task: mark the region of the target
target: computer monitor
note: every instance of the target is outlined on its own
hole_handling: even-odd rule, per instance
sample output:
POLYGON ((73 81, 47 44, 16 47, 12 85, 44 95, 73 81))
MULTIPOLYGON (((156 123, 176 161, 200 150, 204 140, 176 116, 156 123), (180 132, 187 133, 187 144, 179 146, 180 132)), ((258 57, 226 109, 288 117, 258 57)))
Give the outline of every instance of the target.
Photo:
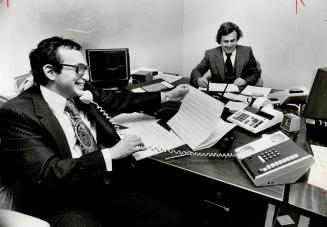
POLYGON ((130 77, 130 69, 129 52, 128 48, 116 48, 112 49, 86 49, 86 56, 87 62, 90 67, 90 79, 91 83, 99 87, 104 88, 118 88, 123 87, 127 85, 130 77))

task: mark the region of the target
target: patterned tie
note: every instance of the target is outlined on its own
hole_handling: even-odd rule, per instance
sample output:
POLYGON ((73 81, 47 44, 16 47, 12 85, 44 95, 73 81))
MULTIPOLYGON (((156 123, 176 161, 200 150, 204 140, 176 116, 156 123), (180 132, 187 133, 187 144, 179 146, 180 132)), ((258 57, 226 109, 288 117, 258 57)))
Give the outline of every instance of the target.
POLYGON ((78 111, 75 105, 71 100, 67 100, 66 107, 65 105, 65 110, 69 113, 71 121, 77 140, 78 146, 79 144, 84 155, 85 154, 86 154, 94 151, 98 149, 96 142, 89 129, 82 120, 78 111))

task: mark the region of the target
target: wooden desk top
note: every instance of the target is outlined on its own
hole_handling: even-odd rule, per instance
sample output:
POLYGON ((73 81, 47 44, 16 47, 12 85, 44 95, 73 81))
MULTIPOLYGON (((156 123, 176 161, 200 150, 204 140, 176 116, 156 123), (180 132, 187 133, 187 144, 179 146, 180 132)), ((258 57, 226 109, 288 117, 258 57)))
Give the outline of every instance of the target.
MULTIPOLYGON (((166 161, 164 158, 172 155, 166 154, 161 154, 151 157, 150 159, 164 163, 173 167, 199 175, 224 184, 232 186, 244 191, 258 196, 262 196, 266 199, 270 199, 276 202, 282 202, 284 197, 285 186, 283 185, 256 187, 248 177, 237 161, 233 158, 229 159, 225 159, 202 157, 197 157, 193 156, 175 160, 166 161)), ((232 150, 240 146, 255 140, 262 136, 252 134, 240 128, 235 128, 234 131, 235 140, 232 146, 232 150)), ((213 147, 204 150, 207 152, 217 152, 217 148, 213 147)), ((274 131, 278 130, 278 126, 269 130, 274 131)))
MULTIPOLYGON (((296 183, 290 185, 290 190, 289 195, 284 196, 285 190, 285 185, 257 187, 253 184, 244 171, 235 159, 222 159, 202 157, 191 157, 175 160, 165 161, 164 158, 170 155, 167 154, 160 154, 149 159, 151 159, 182 170, 186 171, 229 185, 251 193, 269 198, 278 202, 282 202, 284 198, 288 196, 288 203, 292 206, 311 213, 327 217, 327 192, 322 189, 311 185, 307 183, 307 177, 303 177, 296 183)), ((262 134, 256 135, 237 127, 234 130, 235 140, 231 149, 233 149, 260 138, 262 134)), ((301 121, 301 129, 297 137, 296 143, 308 152, 312 152, 309 144, 319 144, 306 138, 306 129, 304 120, 301 121)), ((269 134, 279 130, 279 125, 261 132, 269 134)), ((175 85, 183 83, 189 83, 189 78, 182 78, 182 79, 173 83, 175 85)), ((217 151, 218 148, 210 148, 205 151, 217 151)), ((151 82, 142 85, 151 84, 151 82)), ((135 87, 139 87, 140 85, 135 85, 135 87)))
MULTIPOLYGON (((295 207, 306 211, 310 213, 320 215, 327 218, 327 191, 309 184, 307 182, 308 174, 304 175, 297 183, 290 185, 290 190, 288 202, 291 205, 295 207)), ((321 145, 317 142, 307 138, 306 135, 306 126, 303 118, 301 124, 301 129, 297 137, 296 142, 304 149, 311 152, 310 144, 321 145)), ((327 181, 327 175, 325 179, 327 181)))

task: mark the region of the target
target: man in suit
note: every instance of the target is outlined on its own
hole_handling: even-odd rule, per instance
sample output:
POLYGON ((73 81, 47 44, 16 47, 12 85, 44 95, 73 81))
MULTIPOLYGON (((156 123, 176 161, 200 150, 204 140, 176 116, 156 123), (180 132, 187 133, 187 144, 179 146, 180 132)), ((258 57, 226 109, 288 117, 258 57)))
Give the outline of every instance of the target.
POLYGON ((167 204, 162 204, 154 199, 134 190, 133 184, 128 182, 135 176, 131 170, 135 164, 131 154, 144 149, 142 141, 138 136, 125 136, 121 140, 115 131, 113 125, 99 112, 94 104, 90 103, 92 97, 108 114, 154 109, 167 100, 178 101, 184 97, 188 90, 187 85, 181 85, 168 92, 140 93, 131 93, 127 92, 117 93, 110 91, 99 90, 88 83, 88 66, 82 54, 80 45, 71 40, 58 37, 53 37, 44 40, 39 43, 36 49, 32 50, 29 57, 35 85, 9 101, 0 110, 0 135, 3 151, 1 158, 5 158, 7 165, 5 174, 15 194, 17 210, 46 220, 53 226, 102 226, 109 225, 148 226, 178 225, 182 222, 175 212, 171 215, 167 204), (159 204, 152 203, 152 200, 159 204), (119 177, 128 177, 123 179, 119 177))
POLYGON ((237 45, 239 39, 243 36, 242 32, 237 25, 231 22, 226 22, 221 25, 217 33, 216 40, 220 46, 206 51, 204 57, 198 65, 191 71, 191 84, 194 86, 207 87, 209 81, 217 83, 232 83, 238 86, 255 85, 260 77, 260 71, 258 70, 257 63, 252 51, 251 47, 237 45), (212 75, 204 75, 209 69, 212 75))

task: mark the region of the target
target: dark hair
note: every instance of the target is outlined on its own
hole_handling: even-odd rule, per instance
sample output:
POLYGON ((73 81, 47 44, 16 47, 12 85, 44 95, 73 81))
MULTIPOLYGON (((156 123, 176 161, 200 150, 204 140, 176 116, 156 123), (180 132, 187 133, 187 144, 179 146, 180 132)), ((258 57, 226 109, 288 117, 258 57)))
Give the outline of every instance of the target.
POLYGON ((222 24, 221 23, 220 29, 219 27, 216 37, 216 41, 219 43, 217 44, 221 44, 221 40, 222 36, 224 36, 228 35, 234 31, 236 31, 237 35, 237 40, 239 40, 243 35, 242 31, 241 31, 237 25, 231 22, 226 22, 222 24))
POLYGON ((46 76, 43 71, 43 66, 47 64, 52 65, 53 69, 56 73, 60 73, 63 67, 60 65, 61 61, 60 55, 58 55, 58 47, 65 47, 71 49, 78 50, 82 50, 81 46, 77 43, 69 39, 64 39, 60 37, 51 37, 43 40, 38 44, 37 48, 32 50, 29 55, 31 70, 34 78, 34 82, 37 84, 44 85, 48 82, 48 78, 46 76))

